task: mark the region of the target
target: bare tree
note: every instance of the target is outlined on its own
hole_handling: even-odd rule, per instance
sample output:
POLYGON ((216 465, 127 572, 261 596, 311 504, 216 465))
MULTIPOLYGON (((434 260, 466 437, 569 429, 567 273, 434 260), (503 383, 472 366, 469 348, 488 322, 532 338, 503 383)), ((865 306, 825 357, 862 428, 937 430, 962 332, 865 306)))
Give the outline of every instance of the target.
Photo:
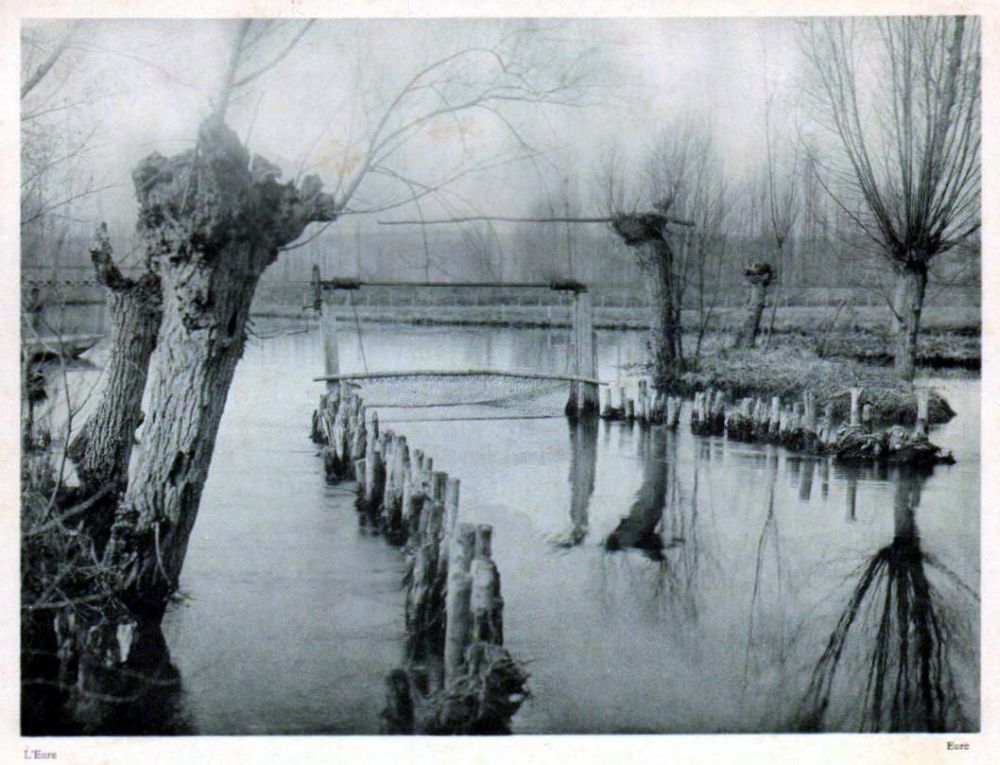
POLYGON ((635 249, 640 266, 649 273, 648 286, 652 305, 651 342, 657 386, 666 386, 685 366, 683 343, 682 311, 688 287, 694 285, 699 313, 699 328, 695 354, 700 353, 702 337, 710 319, 714 297, 707 294, 711 283, 718 289, 721 260, 725 253, 725 228, 731 200, 711 136, 704 126, 691 122, 677 122, 663 130, 646 159, 640 183, 626 181, 629 173, 616 153, 609 154, 601 171, 606 206, 613 218, 612 228, 627 245, 635 249))
POLYGON ((768 78, 766 41, 764 47, 764 83, 765 87, 764 122, 765 154, 763 190, 766 227, 774 248, 773 277, 779 282, 772 297, 772 306, 765 344, 769 344, 775 323, 778 300, 777 291, 780 287, 781 280, 786 278, 788 270, 786 247, 799 213, 798 182, 799 170, 798 141, 780 140, 780 132, 775 122, 776 94, 768 78), (779 154, 779 142, 784 151, 779 154))
MULTIPOLYGON (((840 180, 849 193, 835 195, 836 202, 894 270, 897 284, 892 304, 896 372, 907 380, 914 376, 921 315, 930 269, 936 258, 966 241, 980 228, 980 149, 981 137, 980 96, 980 31, 978 19, 965 17, 899 18, 872 20, 822 20, 806 26, 805 45, 816 80, 816 96, 839 150, 838 162, 830 170, 834 180, 840 180)), ((832 194, 834 182, 825 184, 832 194)))
POLYGON ((140 208, 139 229, 154 271, 160 276, 164 311, 150 370, 149 411, 128 490, 117 514, 110 551, 123 575, 126 602, 135 614, 157 621, 177 584, 207 474, 227 393, 246 340, 246 323, 257 284, 265 269, 313 223, 331 223, 347 213, 386 209, 429 196, 463 171, 429 183, 410 177, 394 164, 406 144, 440 118, 449 118, 466 111, 483 110, 506 126, 505 103, 558 103, 569 97, 574 80, 556 77, 554 83, 538 84, 542 73, 518 66, 519 42, 508 34, 493 48, 470 47, 436 60, 409 78, 384 107, 360 145, 360 154, 346 161, 332 191, 324 192, 318 175, 307 175, 298 182, 279 183, 280 169, 258 156, 252 157, 224 120, 231 98, 283 58, 286 48, 261 59, 253 22, 235 22, 233 47, 210 116, 202 123, 195 148, 173 157, 152 154, 132 173, 140 208), (360 198, 366 183, 375 177, 391 181, 396 193, 386 193, 386 183, 378 184, 372 197, 360 198))
POLYGON ((684 363, 697 364, 706 330, 714 317, 724 262, 728 251, 728 233, 735 197, 730 188, 709 126, 698 121, 679 121, 662 131, 647 162, 646 171, 649 191, 654 197, 665 190, 674 200, 672 211, 682 219, 692 222, 693 226, 678 229, 675 235, 676 247, 676 302, 681 308, 692 303, 698 315, 694 350, 690 359, 682 359, 684 363), (689 289, 694 291, 694 298, 689 298, 689 289))

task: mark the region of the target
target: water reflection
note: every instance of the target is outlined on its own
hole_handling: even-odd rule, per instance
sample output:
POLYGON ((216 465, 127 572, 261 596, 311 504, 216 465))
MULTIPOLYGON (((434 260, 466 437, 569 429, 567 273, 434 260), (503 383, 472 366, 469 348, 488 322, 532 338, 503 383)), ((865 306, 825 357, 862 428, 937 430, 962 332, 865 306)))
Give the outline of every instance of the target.
POLYGON ((575 547, 583 542, 586 537, 589 526, 589 504, 594 491, 597 459, 597 442, 599 423, 595 418, 581 418, 577 420, 568 420, 571 448, 569 479, 571 492, 570 509, 571 528, 567 535, 556 542, 557 547, 568 548, 575 547))
POLYGON ((918 731, 935 732, 967 729, 952 655, 964 653, 964 644, 975 638, 968 620, 978 609, 977 595, 950 570, 923 549, 915 515, 928 474, 900 467, 892 477, 895 487, 893 507, 894 534, 891 541, 871 555, 860 569, 851 594, 812 672, 797 722, 801 730, 818 730, 830 727, 863 731, 918 731))
MULTIPOLYGON (((639 436, 638 453, 643 463, 643 481, 628 514, 620 520, 617 526, 605 539, 603 544, 606 551, 612 552, 628 549, 640 550, 648 558, 655 561, 664 561, 663 551, 667 544, 659 529, 666 500, 669 473, 672 477, 674 465, 667 462, 667 434, 664 428, 641 429, 639 436)), ((683 544, 683 539, 671 538, 669 544, 683 544)))
POLYGON ((101 651, 93 656, 84 646, 84 655, 72 663, 56 660, 47 680, 44 674, 29 673, 29 678, 23 682, 22 705, 22 731, 24 735, 186 735, 196 732, 181 704, 182 689, 180 675, 172 661, 162 630, 156 625, 130 633, 126 662, 101 651))
MULTIPOLYGON (((678 436, 663 427, 637 429, 637 453, 642 463, 642 482, 628 513, 603 540, 602 546, 606 553, 619 556, 616 561, 628 569, 630 551, 635 551, 652 564, 635 571, 639 580, 645 579, 648 587, 647 597, 637 599, 639 603, 659 616, 671 615, 675 626, 695 623, 698 617, 697 594, 702 555, 699 515, 699 474, 703 467, 697 460, 694 464, 690 495, 685 496, 679 476, 678 436)), ((710 458, 710 450, 701 453, 706 460, 710 458)))
MULTIPOLYGON (((493 523, 509 607, 506 640, 516 658, 529 661, 535 701, 522 707, 512 724, 517 733, 696 732, 860 729, 891 729, 891 701, 900 683, 921 686, 914 573, 892 579, 890 648, 883 652, 881 722, 874 723, 872 660, 891 563, 880 563, 843 638, 840 658, 820 660, 876 549, 907 536, 888 526, 899 474, 797 458, 772 445, 757 446, 639 427, 568 425, 558 420, 412 423, 397 428, 463 482, 462 507, 472 521, 493 523), (901 671, 898 592, 909 592, 907 660, 901 671)), ((396 666, 405 638, 399 582, 405 571, 398 552, 359 528, 348 488, 328 487, 304 430, 320 389, 304 383, 322 367, 320 337, 314 332, 251 342, 230 396, 182 583, 193 599, 167 617, 166 634, 186 687, 174 689, 200 733, 376 733, 383 703, 382 680, 396 666)), ((916 541, 941 639, 931 643, 950 669, 927 669, 928 678, 952 676, 960 703, 946 705, 945 729, 960 728, 956 705, 976 724, 978 666, 975 598, 933 556, 976 586, 978 551, 978 434, 967 423, 977 422, 978 394, 965 393, 960 418, 942 440, 960 456, 956 468, 938 469, 917 497, 908 494, 916 541)), ((363 326, 369 368, 399 368, 404 357, 417 366, 563 369, 565 331, 547 347, 541 332, 363 326)), ((640 351, 645 334, 608 333, 599 342, 603 377, 612 377, 617 346, 640 351)), ((341 341, 344 371, 363 368, 355 341, 341 341)), ((915 710, 911 727, 933 728, 915 710)), ((920 708, 914 690, 901 707, 920 708)))

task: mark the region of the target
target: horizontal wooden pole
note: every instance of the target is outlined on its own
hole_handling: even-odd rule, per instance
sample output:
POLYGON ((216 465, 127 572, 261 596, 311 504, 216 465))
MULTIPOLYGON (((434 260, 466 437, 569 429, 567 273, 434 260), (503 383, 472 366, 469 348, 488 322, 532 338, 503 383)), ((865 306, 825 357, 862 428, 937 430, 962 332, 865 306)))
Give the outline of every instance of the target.
POLYGON ((508 288, 531 289, 546 289, 556 291, 565 291, 580 292, 587 291, 587 285, 582 283, 571 280, 544 282, 490 282, 428 281, 372 280, 360 280, 345 278, 321 279, 318 284, 325 289, 356 290, 362 287, 407 287, 416 288, 423 287, 446 288, 508 288))
POLYGON ((601 385, 609 385, 610 383, 587 377, 487 369, 466 369, 464 370, 416 370, 350 373, 328 376, 315 377, 312 381, 323 382, 335 382, 364 379, 395 378, 401 378, 427 376, 432 377, 463 376, 481 376, 506 377, 573 382, 580 382, 601 385))
MULTIPOLYGON (((612 223, 622 218, 609 216, 587 217, 562 216, 540 217, 524 217, 490 216, 472 216, 443 219, 415 220, 376 220, 379 225, 435 225, 474 222, 544 223, 612 223)), ((665 223, 691 227, 695 225, 692 221, 663 217, 665 223)))

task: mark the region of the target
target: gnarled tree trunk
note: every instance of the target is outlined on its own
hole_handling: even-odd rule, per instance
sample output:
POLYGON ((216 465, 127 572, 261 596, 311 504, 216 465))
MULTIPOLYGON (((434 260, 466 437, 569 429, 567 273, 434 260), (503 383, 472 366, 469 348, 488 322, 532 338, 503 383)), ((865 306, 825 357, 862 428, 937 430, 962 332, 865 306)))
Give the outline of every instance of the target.
POLYGON ((765 309, 767 290, 773 278, 774 273, 770 264, 763 262, 757 262, 750 265, 744 270, 747 293, 744 322, 737 337, 736 347, 749 348, 754 346, 759 331, 761 318, 765 309))
POLYGON ((928 278, 928 272, 925 262, 901 264, 897 269, 897 284, 894 307, 895 353, 895 372, 905 380, 912 381, 916 371, 917 349, 922 309, 928 278))
POLYGON ((683 365, 681 330, 681 308, 678 298, 679 291, 674 266, 674 256, 667 237, 666 226, 675 220, 666 216, 671 201, 665 200, 656 205, 657 212, 620 215, 613 219, 612 228, 623 240, 627 246, 636 248, 640 265, 649 273, 648 287, 652 301, 651 344, 654 360, 654 386, 663 389, 683 365))
POLYGON ((110 554, 122 576, 123 598, 136 617, 159 620, 170 595, 175 591, 207 475, 229 387, 245 344, 245 326, 260 275, 277 257, 279 247, 297 238, 309 222, 336 218, 333 198, 320 192, 320 182, 313 176, 306 178, 301 189, 277 182, 278 170, 256 156, 251 167, 248 154, 234 133, 216 118, 203 123, 196 149, 169 159, 155 153, 141 163, 133 174, 141 210, 139 227, 161 283, 163 316, 152 364, 150 412, 130 485, 116 519, 110 554))
POLYGON ((109 359, 104 372, 104 387, 95 409, 69 447, 69 456, 74 461, 83 493, 92 495, 110 484, 113 496, 125 490, 135 431, 142 420, 141 403, 146 384, 150 357, 155 346, 161 315, 159 285, 156 277, 148 273, 136 280, 124 277, 112 261, 106 227, 102 224, 98 231, 91 253, 99 282, 106 287, 111 326, 109 359))
POLYGON ((653 352, 656 384, 660 385, 673 377, 682 365, 683 356, 682 347, 680 307, 677 301, 677 286, 675 282, 673 251, 664 239, 649 242, 650 253, 648 258, 650 274, 648 282, 652 305, 651 344, 653 352))

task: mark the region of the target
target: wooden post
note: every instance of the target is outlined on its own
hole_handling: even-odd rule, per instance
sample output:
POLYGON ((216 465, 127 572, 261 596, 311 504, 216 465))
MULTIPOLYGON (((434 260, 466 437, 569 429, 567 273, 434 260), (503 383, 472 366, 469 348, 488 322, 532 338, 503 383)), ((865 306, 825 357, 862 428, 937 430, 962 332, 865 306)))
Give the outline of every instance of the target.
MULTIPOLYGON (((594 311, 592 294, 585 289, 574 292, 574 333, 576 340, 577 374, 596 380, 596 347, 593 317, 594 311)), ((581 413, 587 416, 596 416, 599 411, 599 395, 598 386, 593 383, 579 383, 578 403, 581 413)))
POLYGON ((496 645, 503 645, 502 625, 502 599, 499 592, 499 575, 495 564, 490 558, 475 556, 471 566, 472 590, 471 594, 472 632, 472 639, 496 645))
POLYGON ((862 414, 861 418, 863 427, 870 432, 872 429, 872 407, 870 403, 865 403, 862 409, 862 414))
MULTIPOLYGON (((336 314, 334 309, 324 297, 321 302, 321 331, 324 354, 324 376, 335 376, 339 374, 339 356, 336 314)), ((330 390, 336 386, 337 382, 327 381, 327 389, 330 390)))
POLYGON ((444 506, 445 511, 442 536, 439 557, 439 575, 445 575, 449 565, 450 549, 456 533, 459 514, 460 479, 448 478, 445 489, 444 506))
POLYGON ((929 412, 929 390, 925 388, 921 388, 917 390, 917 415, 915 432, 919 435, 926 436, 928 432, 929 412))
POLYGON ((472 620, 471 607, 472 580, 470 573, 475 533, 474 527, 470 524, 462 523, 458 528, 450 553, 446 599, 446 615, 444 660, 445 680, 446 684, 452 681, 460 674, 464 659, 464 654, 471 637, 472 620))
POLYGON ((431 491, 430 495, 434 502, 444 502, 448 478, 447 472, 441 471, 433 471, 431 475, 431 491))
POLYGON ((446 485, 444 502, 446 511, 446 522, 445 531, 446 537, 450 540, 454 536, 459 514, 460 480, 455 478, 449 478, 446 485))
POLYGON ((373 495, 375 488, 375 476, 377 468, 376 461, 376 447, 379 436, 378 415, 374 410, 367 428, 365 459, 364 492, 365 501, 369 503, 373 502, 373 495))
POLYGON ((862 388, 850 388, 850 409, 849 424, 852 426, 857 426, 860 422, 860 400, 862 392, 862 388))
POLYGON ((492 527, 487 524, 480 524, 475 527, 475 539, 474 556, 479 557, 492 558, 492 527))
POLYGON ((812 392, 807 390, 804 394, 804 415, 805 419, 804 426, 809 432, 816 432, 817 418, 815 397, 812 392))
POLYGON ((601 416, 605 418, 611 418, 613 415, 612 392, 610 386, 606 388, 606 397, 603 406, 601 416))
POLYGON ((498 571, 492 559, 492 526, 482 524, 476 527, 475 549, 471 567, 472 586, 471 601, 472 623, 472 639, 499 645, 503 643, 502 626, 502 599, 500 595, 500 584, 498 571))

